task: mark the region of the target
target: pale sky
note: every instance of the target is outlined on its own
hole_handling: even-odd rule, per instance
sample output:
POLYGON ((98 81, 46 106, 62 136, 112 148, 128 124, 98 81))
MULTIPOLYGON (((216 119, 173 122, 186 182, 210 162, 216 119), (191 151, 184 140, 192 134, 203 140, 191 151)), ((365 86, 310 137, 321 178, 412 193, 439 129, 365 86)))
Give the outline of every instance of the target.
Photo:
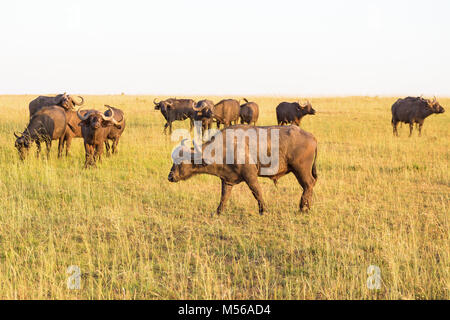
POLYGON ((92 94, 125 93, 129 94, 224 95, 307 95, 311 96, 344 95, 425 95, 450 96, 450 0, 418 1, 414 0, 340 1, 324 0, 320 1, 254 0, 119 1, 1 0, 0 5, 0 94, 12 93, 17 94, 26 93, 41 94, 62 92, 92 94))

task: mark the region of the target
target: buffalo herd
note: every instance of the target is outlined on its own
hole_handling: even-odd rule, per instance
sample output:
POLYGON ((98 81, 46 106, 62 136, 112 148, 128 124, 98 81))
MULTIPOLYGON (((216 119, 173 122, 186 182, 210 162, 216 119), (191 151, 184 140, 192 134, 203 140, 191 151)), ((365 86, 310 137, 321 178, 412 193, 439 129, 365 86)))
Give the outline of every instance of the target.
MULTIPOLYGON (((257 176, 266 176, 276 183, 279 178, 289 173, 293 173, 303 189, 300 201, 300 211, 308 210, 311 205, 313 188, 317 179, 316 165, 317 151, 317 141, 314 136, 300 128, 302 117, 316 113, 310 102, 281 102, 276 108, 277 126, 256 126, 259 115, 259 104, 246 100, 225 99, 215 103, 209 99, 199 100, 170 98, 165 100, 153 100, 155 110, 159 110, 165 119, 164 134, 168 128, 171 135, 173 122, 189 119, 191 132, 196 122, 200 122, 203 130, 211 129, 215 121, 218 130, 222 124, 221 136, 228 136, 228 131, 238 130, 245 133, 249 131, 254 132, 242 145, 236 146, 236 140, 232 140, 229 148, 249 150, 251 142, 255 144, 259 150, 264 149, 268 155, 275 150, 272 142, 261 143, 260 138, 274 135, 275 130, 278 137, 277 150, 278 154, 277 167, 273 172, 262 174, 264 164, 258 159, 253 163, 234 161, 214 161, 202 152, 211 147, 227 147, 226 139, 219 140, 214 135, 199 147, 195 142, 193 148, 184 142, 172 153, 173 165, 168 177, 170 183, 185 180, 196 174, 208 174, 220 177, 222 184, 222 194, 216 213, 220 214, 223 210, 233 186, 244 181, 247 184, 258 203, 260 215, 266 210, 257 176), (176 161, 176 155, 184 151, 183 161, 176 161)), ((29 122, 25 130, 20 134, 14 133, 16 139, 15 143, 20 159, 24 160, 33 143, 36 143, 38 158, 41 150, 41 143, 45 143, 48 158, 53 139, 58 141, 58 157, 62 156, 65 147, 68 156, 73 138, 83 138, 85 151, 84 169, 92 166, 101 161, 104 150, 107 156, 116 153, 120 138, 125 128, 125 116, 122 110, 105 104, 106 111, 83 108, 84 102, 83 97, 75 97, 65 93, 52 97, 40 96, 29 103, 29 122)), ((420 137, 425 118, 434 113, 440 114, 445 111, 435 98, 431 100, 420 97, 406 97, 395 102, 391 107, 393 132, 394 136, 398 136, 397 123, 409 123, 410 137, 415 123, 418 128, 420 137)))
POLYGON ((107 155, 108 155, 111 148, 113 155, 117 150, 117 145, 121 135, 125 127, 125 120, 123 111, 106 105, 107 109, 104 113, 96 110, 81 110, 73 111, 74 107, 83 105, 84 99, 80 96, 80 101, 76 101, 73 97, 65 93, 52 97, 40 96, 29 103, 29 109, 30 115, 29 122, 25 130, 21 134, 14 133, 16 138, 15 145, 19 153, 20 159, 24 160, 33 142, 37 144, 37 157, 39 157, 42 142, 46 144, 47 156, 48 159, 53 139, 58 141, 58 157, 62 156, 64 145, 66 148, 66 156, 68 155, 71 144, 73 138, 83 138, 85 149, 85 162, 84 167, 92 166, 96 166, 96 161, 101 162, 101 158, 105 146, 107 155), (109 146, 109 140, 113 142, 109 146))

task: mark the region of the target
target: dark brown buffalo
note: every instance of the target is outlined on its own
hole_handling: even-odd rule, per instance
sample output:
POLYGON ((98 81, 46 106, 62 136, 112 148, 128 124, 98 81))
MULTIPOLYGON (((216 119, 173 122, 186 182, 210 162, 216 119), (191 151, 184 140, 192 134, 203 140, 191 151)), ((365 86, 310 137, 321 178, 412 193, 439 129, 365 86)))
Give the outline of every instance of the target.
POLYGON ((214 106, 214 103, 210 100, 202 100, 198 102, 194 108, 194 121, 201 121, 202 125, 202 128, 203 132, 212 128, 213 118, 212 110, 214 106))
POLYGON ((155 110, 160 110, 166 121, 164 128, 164 135, 166 132, 167 127, 169 127, 169 134, 173 133, 172 132, 172 122, 177 121, 183 121, 189 118, 190 122, 190 131, 193 127, 194 115, 194 111, 195 101, 190 99, 175 99, 171 98, 169 99, 158 102, 154 98, 155 110))
POLYGON ((437 114, 445 112, 445 109, 437 102, 436 97, 432 100, 425 99, 421 97, 407 97, 403 99, 399 99, 392 105, 391 110, 392 114, 392 118, 391 122, 393 127, 393 135, 398 136, 397 126, 399 122, 407 123, 409 124, 410 132, 409 136, 413 135, 412 134, 414 123, 418 124, 419 136, 421 136, 421 132, 424 121, 428 116, 434 113, 438 113, 437 114))
POLYGON ((66 115, 64 109, 58 106, 50 106, 42 108, 31 117, 28 125, 21 135, 14 134, 16 138, 15 145, 19 153, 20 158, 24 160, 33 142, 36 142, 37 148, 37 155, 38 159, 41 149, 41 142, 46 143, 47 153, 47 158, 49 158, 50 149, 51 149, 52 140, 59 140, 58 149, 58 157, 60 157, 62 153, 62 143, 64 138, 66 127, 66 115))
MULTIPOLYGON (((216 134, 211 139, 196 150, 183 145, 174 150, 172 156, 174 163, 168 177, 169 182, 176 182, 187 179, 196 174, 210 174, 221 178, 222 184, 222 193, 220 203, 217 209, 217 215, 222 212, 231 192, 233 186, 245 181, 258 202, 260 215, 265 211, 265 207, 260 186, 257 179, 258 176, 267 176, 275 182, 281 177, 291 172, 295 175, 303 190, 300 202, 300 211, 308 210, 311 206, 313 189, 317 179, 316 168, 315 164, 317 155, 317 142, 314 136, 296 126, 282 127, 284 126, 253 127, 245 125, 238 125, 226 128, 221 131, 221 135, 216 134), (258 149, 263 147, 267 155, 275 151, 272 137, 276 137, 276 129, 278 130, 279 140, 278 167, 271 173, 262 175, 262 170, 267 164, 263 164, 259 158, 252 163, 248 160, 249 156, 245 162, 237 161, 237 152, 234 156, 233 164, 227 164, 226 157, 227 151, 227 133, 231 130, 230 135, 237 134, 238 130, 247 134, 256 132, 258 143, 254 140, 258 149), (211 159, 204 151, 214 146, 217 150, 222 149, 223 160, 219 154, 223 164, 211 159), (260 137, 269 136, 268 142, 265 146, 258 142, 260 137), (179 161, 180 152, 188 156, 179 161), (200 148, 202 152, 200 158, 198 155, 200 148)), ((237 150, 249 149, 250 139, 245 138, 241 140, 242 145, 238 145, 238 139, 231 137, 230 148, 237 150)))
POLYGON ((312 107, 311 103, 308 100, 303 106, 298 102, 288 103, 290 102, 283 102, 278 105, 276 109, 277 121, 278 125, 290 124, 294 124, 300 127, 301 120, 304 116, 309 114, 314 115, 316 111, 312 107))
MULTIPOLYGON (((96 161, 101 162, 101 158, 104 149, 104 145, 111 136, 112 127, 115 126, 119 131, 121 135, 124 127, 124 119, 122 110, 109 108, 108 106, 109 115, 95 110, 88 111, 85 115, 81 114, 80 110, 77 111, 77 115, 81 121, 80 123, 82 130, 82 135, 84 140, 85 152, 85 169, 89 166, 96 166, 96 161), (120 120, 116 120, 116 114, 117 110, 121 112, 120 120)), ((113 145, 113 151, 116 148, 120 135, 115 138, 113 145)))
POLYGON ((62 107, 66 110, 70 110, 74 108, 74 105, 80 106, 84 103, 84 99, 80 96, 81 102, 77 102, 73 97, 64 93, 65 94, 60 94, 54 97, 40 96, 33 100, 29 104, 29 111, 30 117, 39 110, 44 107, 49 106, 54 106, 54 105, 62 107))
POLYGON ((253 123, 255 126, 259 116, 259 106, 254 102, 250 102, 246 99, 245 98, 243 99, 246 103, 240 106, 240 116, 241 124, 245 124, 245 123, 249 124, 253 123))

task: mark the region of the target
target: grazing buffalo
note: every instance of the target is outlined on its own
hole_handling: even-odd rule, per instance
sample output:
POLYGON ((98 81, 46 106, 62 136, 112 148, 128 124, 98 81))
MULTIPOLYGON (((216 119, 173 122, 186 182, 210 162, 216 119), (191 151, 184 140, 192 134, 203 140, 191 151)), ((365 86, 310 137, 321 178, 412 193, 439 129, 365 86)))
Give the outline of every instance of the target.
POLYGON ((117 144, 124 127, 124 120, 123 113, 121 110, 108 107, 109 115, 106 114, 108 111, 104 113, 95 110, 91 110, 82 115, 79 109, 77 115, 81 121, 80 122, 85 149, 85 169, 89 166, 96 166, 96 161, 101 162, 101 157, 108 138, 113 139, 113 150, 116 151, 117 144), (115 112, 120 112, 121 116, 116 120, 115 112), (112 131, 114 125, 118 130, 112 135, 112 131), (114 134, 115 138, 111 138, 114 134))
POLYGON ((258 176, 265 176, 271 178, 275 183, 281 177, 291 172, 295 175, 303 190, 300 202, 300 210, 304 211, 309 209, 311 205, 313 189, 317 179, 316 167, 317 147, 317 142, 314 136, 296 126, 286 126, 253 127, 245 125, 239 125, 226 128, 216 134, 200 148, 194 143, 194 148, 190 148, 184 144, 175 149, 172 155, 174 163, 168 176, 169 182, 176 182, 187 179, 196 174, 210 174, 221 178, 222 184, 222 193, 220 203, 217 209, 217 214, 221 213, 230 194, 233 186, 245 181, 258 202, 260 215, 265 211, 265 207, 260 186, 257 179, 258 176), (238 150, 247 150, 244 161, 238 150), (260 155, 262 153, 271 157, 271 162, 260 155), (255 156, 250 150, 259 150, 259 156, 255 156), (237 150, 236 154, 233 150, 237 150))
POLYGON ((204 133, 207 130, 211 129, 211 128, 213 121, 213 117, 212 110, 214 106, 214 103, 210 100, 202 100, 198 102, 194 108, 194 120, 197 121, 201 121, 202 125, 202 129, 204 133))
POLYGON ((190 131, 193 127, 194 115, 194 111, 195 101, 190 99, 175 99, 171 98, 169 99, 158 102, 154 98, 155 110, 160 110, 166 121, 164 128, 164 135, 166 132, 167 127, 169 127, 169 133, 172 134, 172 121, 183 121, 189 118, 190 120, 190 131))
POLYGON ((301 118, 308 114, 314 115, 316 111, 312 107, 311 103, 308 100, 303 106, 298 102, 288 103, 290 102, 283 102, 278 105, 276 109, 277 121, 278 125, 290 124, 294 124, 300 127, 301 118))
POLYGON ((246 103, 240 106, 240 116, 241 124, 245 124, 245 123, 249 124, 253 123, 255 126, 259 116, 259 107, 256 103, 252 102, 250 102, 246 99, 245 98, 243 99, 246 103))
POLYGON ((441 113, 445 112, 444 108, 437 102, 436 97, 432 100, 425 99, 421 97, 407 97, 403 99, 399 99, 392 105, 391 110, 392 114, 392 118, 391 122, 393 127, 393 135, 398 136, 397 126, 399 122, 407 123, 409 124, 410 132, 409 136, 413 135, 412 134, 414 123, 418 123, 419 135, 420 137, 422 128, 425 118, 434 113, 441 113))
POLYGON ((240 111, 240 105, 238 101, 233 99, 225 99, 214 105, 212 109, 213 118, 217 121, 217 128, 220 128, 220 123, 227 127, 233 124, 237 124, 239 119, 240 111))
POLYGON ((33 100, 29 104, 29 111, 30 117, 39 110, 44 107, 49 106, 60 106, 66 110, 70 110, 74 108, 74 105, 81 106, 84 102, 83 97, 79 96, 82 102, 77 102, 73 97, 64 93, 65 94, 60 94, 54 97, 40 96, 33 100))
POLYGON ((16 138, 15 145, 19 153, 20 159, 24 160, 33 142, 36 142, 37 148, 37 155, 38 159, 41 149, 40 143, 42 142, 46 143, 47 155, 48 159, 51 147, 52 140, 59 140, 58 151, 58 157, 60 157, 62 153, 62 145, 66 129, 66 115, 64 109, 58 106, 50 106, 42 108, 31 117, 28 125, 21 135, 14 133, 16 138))

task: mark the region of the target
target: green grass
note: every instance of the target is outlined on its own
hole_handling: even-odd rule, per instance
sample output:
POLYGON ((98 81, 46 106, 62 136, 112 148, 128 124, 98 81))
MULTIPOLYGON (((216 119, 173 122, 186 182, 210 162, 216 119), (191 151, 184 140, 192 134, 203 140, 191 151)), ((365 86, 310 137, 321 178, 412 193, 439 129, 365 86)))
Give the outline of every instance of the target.
MULTIPOLYGON (((276 188, 269 179, 260 179, 269 213, 263 217, 257 214, 257 204, 247 186, 242 184, 235 187, 227 208, 222 216, 209 217, 218 205, 220 194, 220 179, 203 175, 175 184, 166 179, 171 166, 170 154, 175 142, 162 135, 163 119, 160 113, 154 110, 151 96, 86 96, 86 106, 104 110, 104 103, 124 109, 128 123, 119 145, 119 155, 106 159, 95 169, 83 170, 84 152, 81 139, 74 140, 70 157, 57 160, 55 141, 50 160, 36 159, 33 152, 21 163, 14 147, 13 131, 24 130, 28 120, 28 103, 34 96, 0 96, 0 172, 0 299, 450 299, 449 232, 450 190, 449 167, 450 99, 439 99, 448 112, 426 118, 422 137, 407 138, 408 128, 404 124, 397 139, 393 137, 390 122, 390 107, 396 99, 360 97, 310 99, 318 114, 304 118, 302 127, 316 136, 319 145, 318 162, 319 181, 315 186, 313 209, 304 215, 298 212, 301 189, 294 176, 289 175, 280 180, 276 188), (377 265, 381 268, 382 286, 380 290, 369 290, 366 285, 368 265, 377 265), (82 271, 81 290, 68 290, 66 268, 71 265, 78 265, 82 271)), ((261 106, 259 125, 275 124, 275 106, 287 97, 250 97, 261 106)), ((175 122, 174 128, 189 128, 187 122, 175 122)))

